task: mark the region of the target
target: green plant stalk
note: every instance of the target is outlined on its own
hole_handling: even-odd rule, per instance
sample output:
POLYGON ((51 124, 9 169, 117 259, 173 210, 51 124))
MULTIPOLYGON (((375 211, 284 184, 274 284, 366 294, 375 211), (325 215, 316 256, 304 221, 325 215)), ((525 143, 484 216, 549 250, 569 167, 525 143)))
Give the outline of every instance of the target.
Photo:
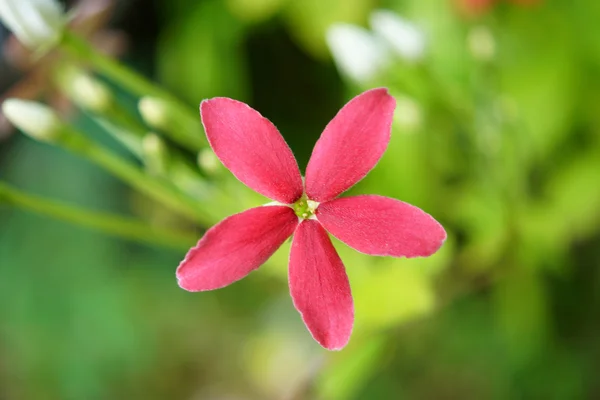
POLYGON ((160 98, 166 101, 177 111, 177 115, 181 120, 182 126, 195 128, 176 133, 168 132, 173 140, 194 151, 201 150, 205 145, 202 135, 196 134, 203 131, 198 115, 180 101, 142 76, 111 58, 99 52, 82 39, 69 32, 65 32, 60 43, 60 48, 65 52, 81 62, 92 66, 99 72, 139 97, 152 96, 160 98))
MULTIPOLYGON (((179 142, 185 141, 185 136, 191 136, 198 142, 198 148, 191 149, 196 152, 208 147, 208 142, 202 125, 200 121, 199 111, 195 112, 193 118, 189 118, 189 111, 187 108, 175 107, 174 104, 155 97, 154 99, 158 99, 160 107, 154 111, 161 115, 154 116, 154 120, 146 120, 147 116, 142 113, 142 117, 152 128, 179 142)), ((140 99, 140 103, 145 99, 152 99, 151 95, 140 99)))
MULTIPOLYGON (((229 199, 218 186, 211 184, 199 173, 198 168, 185 160, 183 154, 175 149, 167 148, 168 158, 166 168, 163 177, 188 196, 198 200, 198 202, 205 204, 213 204, 221 206, 230 203, 229 199)), ((143 127, 135 121, 129 121, 119 118, 116 124, 104 118, 90 114, 90 117, 114 137, 127 147, 140 161, 146 162, 142 149, 142 139, 145 133, 142 131, 143 127), (126 127, 120 125, 120 123, 125 123, 126 127)))
MULTIPOLYGON (((226 207, 233 211, 238 210, 234 206, 236 202, 232 202, 231 197, 226 195, 218 185, 210 183, 199 171, 198 167, 187 161, 181 151, 169 146, 166 150, 168 159, 165 171, 159 176, 167 180, 174 186, 186 195, 205 205, 209 205, 222 208, 226 207)), ((122 144, 138 159, 147 165, 148 161, 143 154, 142 143, 144 136, 148 134, 147 129, 130 114, 115 105, 111 105, 111 107, 101 114, 89 112, 89 116, 122 144)), ((155 174, 150 173, 154 178, 155 174)))
POLYGON ((202 209, 198 203, 180 191, 166 180, 159 180, 148 175, 134 165, 109 151, 68 127, 64 127, 65 131, 61 138, 55 143, 90 160, 108 171, 133 187, 162 203, 171 209, 202 224, 211 224, 215 222, 209 213, 202 209))
POLYGON ((141 132, 128 129, 117 123, 116 124, 111 121, 92 113, 88 113, 88 116, 93 120, 115 139, 125 147, 138 159, 142 160, 142 137, 141 132))
POLYGON ((181 250, 186 250, 198 239, 193 234, 155 227, 141 221, 104 212, 92 211, 26 193, 0 182, 0 203, 6 203, 32 212, 75 224, 95 229, 104 233, 126 239, 181 250))

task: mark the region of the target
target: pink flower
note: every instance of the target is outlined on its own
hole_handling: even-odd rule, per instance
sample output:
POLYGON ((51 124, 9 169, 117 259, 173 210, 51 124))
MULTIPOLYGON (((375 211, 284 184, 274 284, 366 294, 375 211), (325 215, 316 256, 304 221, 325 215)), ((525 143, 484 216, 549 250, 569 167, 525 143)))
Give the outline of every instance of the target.
POLYGON ((429 215, 416 207, 391 198, 373 195, 336 198, 360 180, 377 164, 389 143, 395 102, 384 88, 367 91, 353 99, 343 107, 327 126, 316 144, 307 167, 304 183, 292 152, 274 125, 246 104, 227 98, 215 98, 203 101, 200 106, 201 116, 210 145, 220 160, 244 184, 277 203, 253 208, 225 219, 207 231, 195 247, 190 250, 177 269, 178 284, 188 291, 206 291, 224 287, 244 277, 264 263, 289 237, 293 235, 289 265, 289 286, 293 302, 315 340, 329 350, 341 349, 347 344, 353 327, 354 310, 350 287, 344 266, 328 236, 328 232, 357 251, 372 255, 402 257, 430 256, 439 249, 447 237, 443 227, 429 215))

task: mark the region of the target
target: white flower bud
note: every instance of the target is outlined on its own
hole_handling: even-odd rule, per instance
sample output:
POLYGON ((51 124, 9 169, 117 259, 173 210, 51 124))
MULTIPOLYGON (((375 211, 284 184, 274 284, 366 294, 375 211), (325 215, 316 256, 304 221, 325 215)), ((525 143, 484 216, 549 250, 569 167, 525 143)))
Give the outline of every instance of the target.
POLYGON ((71 83, 72 89, 73 100, 83 108, 99 113, 104 111, 112 104, 112 95, 109 89, 101 82, 85 73, 81 73, 75 74, 71 83))
POLYGON ((151 132, 144 137, 142 141, 142 148, 144 161, 147 169, 153 175, 159 176, 167 174, 168 164, 168 150, 166 145, 162 139, 156 134, 151 132))
POLYGON ((417 61, 423 58, 426 47, 426 38, 423 30, 416 25, 402 18, 393 12, 384 10, 376 10, 370 14, 370 23, 373 30, 377 35, 384 39, 393 50, 402 58, 408 61, 417 61))
POLYGON ((338 23, 331 26, 328 30, 326 36, 327 43, 333 56, 335 62, 341 73, 358 83, 366 83, 373 78, 383 69, 389 64, 389 55, 385 45, 376 37, 365 29, 355 25, 338 23))
POLYGON ((67 20, 61 5, 55 0, 0 0, 0 21, 10 29, 23 44, 32 49, 38 49, 52 46, 59 41, 67 20))
POLYGON ((146 97, 141 98, 138 104, 138 109, 144 121, 151 127, 158 129, 164 129, 169 122, 168 109, 166 102, 158 98, 146 96, 146 97))
POLYGON ((62 131, 63 123, 52 109, 44 104, 32 101, 11 98, 4 101, 2 105, 2 110, 6 118, 14 125, 24 133, 40 141, 52 141, 58 138, 62 131))

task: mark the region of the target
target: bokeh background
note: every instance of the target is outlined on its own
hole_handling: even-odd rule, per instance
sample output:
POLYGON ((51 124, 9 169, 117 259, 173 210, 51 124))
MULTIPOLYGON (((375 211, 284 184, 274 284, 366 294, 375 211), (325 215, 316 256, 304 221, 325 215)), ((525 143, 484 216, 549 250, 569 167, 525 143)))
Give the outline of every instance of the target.
MULTIPOLYGON (((0 195, 0 399, 600 399, 600 24, 600 3, 593 0, 486 1, 454 0, 80 0, 109 10, 95 30, 94 42, 167 89, 194 109, 204 97, 227 96, 246 101, 276 124, 296 154, 302 170, 323 127, 348 99, 370 87, 386 86, 399 98, 391 144, 380 164, 351 193, 376 193, 398 198, 423 208, 444 224, 450 236, 440 252, 426 260, 365 257, 335 241, 350 276, 356 307, 356 326, 349 346, 340 352, 326 352, 312 340, 291 303, 286 282, 287 244, 268 264, 238 283, 215 292, 187 293, 177 286, 174 271, 190 243, 183 241, 172 249, 135 242, 30 212, 0 195), (333 23, 352 23, 370 30, 369 17, 377 9, 389 10, 420 27, 427 37, 423 56, 415 62, 396 57, 370 78, 359 81, 339 72, 325 38, 333 23)), ((4 124, 0 141, 0 180, 14 188, 86 208, 140 217, 156 226, 176 226, 200 236, 207 226, 191 224, 81 157, 22 135, 4 124)), ((136 161, 92 119, 59 97, 51 78, 35 65, 15 63, 14 44, 7 30, 1 30, 0 89, 20 96, 33 91, 35 97, 67 112, 71 121, 93 139, 136 161)), ((227 215, 267 200, 239 197, 244 189, 226 176, 214 180, 232 201, 226 206, 212 205, 215 217, 227 215)), ((113 84, 123 108, 135 112, 135 97, 113 84)))

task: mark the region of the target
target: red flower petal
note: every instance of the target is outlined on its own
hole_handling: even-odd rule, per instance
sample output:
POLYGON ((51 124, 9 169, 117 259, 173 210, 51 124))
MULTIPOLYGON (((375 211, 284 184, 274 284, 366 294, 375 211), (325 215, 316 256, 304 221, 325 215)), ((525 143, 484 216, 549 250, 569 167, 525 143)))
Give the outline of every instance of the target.
POLYGON ((394 98, 388 94, 387 89, 381 88, 367 91, 353 99, 343 107, 327 126, 316 144, 306 170, 306 191, 309 198, 320 202, 331 200, 361 180, 377 163, 385 151, 390 139, 392 119, 396 103, 394 98))
POLYGON ((298 227, 294 235, 290 256, 289 273, 289 283, 291 295, 296 308, 301 314, 304 322, 315 340, 324 347, 330 350, 337 350, 343 348, 348 342, 352 329, 354 317, 353 302, 349 282, 342 262, 332 244, 326 232, 316 220, 304 220, 298 227))
POLYGON ((298 218, 290 207, 282 206, 263 206, 250 209, 241 213, 230 216, 208 230, 195 247, 190 250, 177 269, 177 275, 179 286, 190 291, 200 291, 217 289, 228 285, 244 277, 264 263, 280 246, 292 234, 298 223, 298 218))
POLYGON ((334 236, 351 247, 363 253, 374 255, 402 257, 411 257, 428 256, 436 252, 446 239, 446 233, 443 227, 431 216, 415 206, 387 197, 371 195, 363 195, 336 199, 319 205, 316 214, 323 227, 334 236))
POLYGON ((275 126, 255 110, 244 103, 228 98, 214 98, 201 102, 200 109, 202 120, 209 143, 220 160, 238 179, 251 188, 269 198, 284 203, 291 204, 301 197, 303 190, 302 180, 298 166, 292 152, 275 126))

